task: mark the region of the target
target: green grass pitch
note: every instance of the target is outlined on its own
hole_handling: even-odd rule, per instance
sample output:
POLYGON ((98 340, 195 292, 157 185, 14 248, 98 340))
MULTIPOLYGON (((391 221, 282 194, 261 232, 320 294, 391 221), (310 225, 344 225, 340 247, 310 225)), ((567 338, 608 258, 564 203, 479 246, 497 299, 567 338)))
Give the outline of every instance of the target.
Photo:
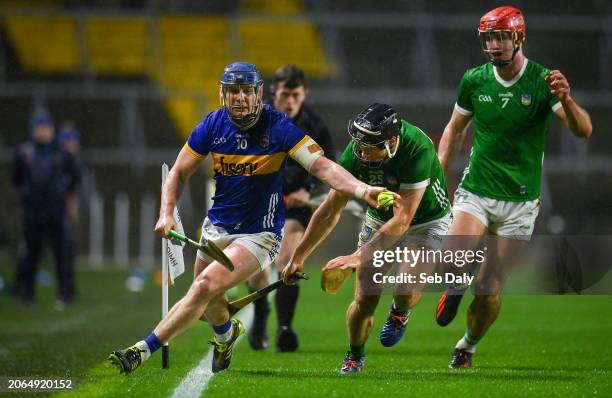
MULTIPOLYGON (((343 376, 338 373, 340 361, 347 348, 344 313, 352 295, 352 286, 345 285, 338 296, 326 296, 318 286, 319 273, 310 269, 312 279, 303 284, 295 325, 300 337, 300 351, 293 354, 279 354, 274 351, 275 315, 271 314, 269 325, 271 348, 264 352, 252 352, 245 338, 238 343, 230 370, 213 377, 202 395, 208 397, 265 397, 322 396, 326 397, 455 396, 462 394, 469 396, 612 396, 612 300, 610 296, 504 296, 500 318, 479 345, 472 370, 449 370, 447 366, 452 348, 464 331, 467 300, 463 302, 459 317, 447 328, 439 328, 433 319, 437 295, 427 295, 413 313, 405 337, 395 348, 383 348, 378 341, 378 333, 390 301, 388 295, 382 298, 376 316, 373 332, 366 346, 367 361, 363 374, 343 376)), ((79 270, 80 301, 65 311, 58 312, 53 309, 53 288, 40 289, 40 303, 32 307, 21 307, 4 293, 0 298, 0 376, 51 376, 76 378, 77 390, 64 396, 95 397, 170 397, 178 384, 209 350, 210 327, 200 322, 171 343, 171 366, 169 370, 161 370, 161 353, 157 354, 133 374, 122 377, 104 361, 110 350, 123 347, 145 337, 159 319, 161 308, 159 287, 150 282, 143 293, 129 293, 124 287, 126 274, 119 271, 98 272, 89 270, 79 270)), ((186 289, 191 277, 185 274, 171 290, 171 302, 176 301, 186 289)))

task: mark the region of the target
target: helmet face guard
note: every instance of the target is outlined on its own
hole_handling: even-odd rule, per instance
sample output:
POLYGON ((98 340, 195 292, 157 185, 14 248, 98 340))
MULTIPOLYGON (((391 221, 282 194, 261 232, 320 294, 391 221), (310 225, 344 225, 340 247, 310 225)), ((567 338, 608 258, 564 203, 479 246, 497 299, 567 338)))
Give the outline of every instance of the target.
POLYGON ((498 67, 504 67, 510 65, 513 61, 516 54, 521 49, 521 41, 517 39, 518 32, 512 32, 509 30, 502 30, 480 31, 479 29, 479 34, 482 50, 490 63, 498 67), (512 47, 512 56, 508 59, 503 59, 498 57, 508 50, 507 43, 511 43, 512 47), (489 44, 494 42, 500 43, 500 48, 491 49, 489 44))
POLYGON ((480 20, 478 31, 482 49, 489 62, 495 66, 500 67, 505 67, 511 64, 514 60, 516 53, 520 50, 525 39, 526 27, 524 18, 522 12, 518 9, 514 7, 505 6, 499 7, 486 13, 480 20), (512 49, 512 56, 508 59, 502 59, 501 56, 505 51, 512 49), (497 42, 499 46, 491 48, 491 43, 497 42))
POLYGON ((394 148, 390 148, 393 137, 398 137, 401 127, 397 114, 393 108, 388 105, 375 103, 362 112, 353 120, 349 120, 348 131, 352 141, 352 149, 355 156, 364 166, 372 168, 377 168, 395 156, 398 146, 398 142, 396 142, 394 148), (364 152, 377 151, 382 151, 384 149, 386 154, 378 160, 372 160, 368 156, 364 156, 364 152))
MULTIPOLYGON (((231 121, 241 129, 247 129, 251 127, 258 121, 263 105, 262 101, 263 91, 263 80, 257 69, 254 65, 244 62, 237 62, 226 66, 220 80, 220 98, 221 106, 226 109, 231 121), (253 100, 248 103, 248 109, 246 114, 242 115, 236 115, 236 111, 232 109, 235 105, 229 102, 229 97, 233 95, 241 95, 245 97, 253 96, 253 100)), ((241 103, 238 107, 242 107, 241 103)))

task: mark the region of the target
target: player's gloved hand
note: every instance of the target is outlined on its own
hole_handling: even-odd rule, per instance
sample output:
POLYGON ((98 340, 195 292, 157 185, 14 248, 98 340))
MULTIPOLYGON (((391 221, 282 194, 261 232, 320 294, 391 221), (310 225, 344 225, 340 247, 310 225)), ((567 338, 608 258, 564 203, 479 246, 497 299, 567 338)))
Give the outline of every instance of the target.
POLYGON ((303 272, 304 266, 303 262, 295 260, 293 257, 289 262, 282 271, 281 275, 283 282, 288 285, 293 285, 297 283, 299 279, 294 274, 298 272, 303 272))
POLYGON ((173 215, 169 215, 161 214, 155 226, 154 230, 156 234, 164 238, 168 238, 171 230, 176 228, 176 222, 173 215))
POLYGON ((338 269, 342 269, 357 268, 361 264, 361 260, 359 256, 354 254, 350 254, 352 255, 338 257, 329 261, 321 271, 325 271, 338 268, 338 269))
POLYGON ((562 101, 568 100, 570 92, 570 87, 569 83, 564 75, 558 70, 551 70, 545 78, 551 93, 556 96, 562 101))

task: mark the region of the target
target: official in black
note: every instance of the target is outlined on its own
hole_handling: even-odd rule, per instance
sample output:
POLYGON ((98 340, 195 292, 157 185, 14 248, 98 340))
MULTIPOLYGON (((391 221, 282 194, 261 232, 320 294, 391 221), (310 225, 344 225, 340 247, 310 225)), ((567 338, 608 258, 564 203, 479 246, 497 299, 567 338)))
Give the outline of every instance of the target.
MULTIPOLYGON (((287 114, 299 128, 307 132, 323 149, 328 158, 335 160, 335 151, 331 134, 319 116, 305 103, 308 93, 304 71, 295 65, 287 65, 279 68, 275 73, 274 82, 270 88, 272 103, 276 109, 287 114)), ((284 185, 284 199, 286 210, 285 216, 286 220, 283 230, 284 237, 276 263, 279 274, 288 262, 297 245, 301 240, 312 214, 312 207, 310 203, 311 192, 319 189, 320 183, 313 178, 295 161, 288 159, 285 170, 284 185)), ((299 293, 299 285, 283 285, 278 289, 275 297, 278 325, 276 340, 276 347, 278 352, 292 352, 298 349, 298 337, 292 327, 292 323, 299 293)), ((267 348, 267 338, 266 325, 269 312, 269 305, 266 297, 255 301, 254 322, 248 336, 251 347, 256 350, 267 348)), ((264 271, 249 281, 249 286, 253 290, 263 287, 267 283, 268 273, 264 271)))
POLYGON ((58 304, 62 306, 73 300, 75 295, 74 266, 74 259, 69 246, 70 242, 67 212, 67 198, 74 194, 79 184, 80 174, 73 155, 58 146, 51 118, 47 113, 35 115, 31 121, 31 139, 17 149, 12 165, 12 182, 19 192, 22 205, 23 239, 19 252, 14 293, 23 302, 30 303, 35 301, 35 281, 38 263, 43 252, 43 245, 46 241, 50 244, 55 262, 58 284, 58 304))

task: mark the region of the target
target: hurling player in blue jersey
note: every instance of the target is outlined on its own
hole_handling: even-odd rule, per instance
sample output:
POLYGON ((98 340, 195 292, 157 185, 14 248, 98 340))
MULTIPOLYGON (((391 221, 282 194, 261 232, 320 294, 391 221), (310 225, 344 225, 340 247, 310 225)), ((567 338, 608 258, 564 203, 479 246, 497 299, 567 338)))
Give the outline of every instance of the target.
POLYGON ((230 318, 224 292, 230 288, 246 280, 272 263, 277 255, 281 243, 284 220, 283 189, 283 172, 287 155, 295 160, 310 173, 337 191, 367 201, 369 205, 378 208, 377 197, 384 189, 365 185, 340 166, 325 157, 319 145, 303 131, 297 128, 287 116, 262 103, 263 81, 254 65, 244 62, 237 62, 226 66, 220 81, 221 108, 211 113, 195 128, 180 152, 163 188, 160 215, 154 231, 165 238, 177 226, 172 213, 183 187, 205 156, 209 155, 213 158, 216 185, 214 203, 202 227, 203 238, 210 240, 220 247, 235 266, 234 271, 230 271, 201 252, 196 256, 194 281, 185 296, 174 305, 167 315, 146 338, 123 350, 114 351, 108 359, 124 373, 131 372, 163 345, 183 331, 205 314, 215 331, 212 371, 216 372, 226 369, 230 363, 234 343, 245 329, 239 320, 230 318))

